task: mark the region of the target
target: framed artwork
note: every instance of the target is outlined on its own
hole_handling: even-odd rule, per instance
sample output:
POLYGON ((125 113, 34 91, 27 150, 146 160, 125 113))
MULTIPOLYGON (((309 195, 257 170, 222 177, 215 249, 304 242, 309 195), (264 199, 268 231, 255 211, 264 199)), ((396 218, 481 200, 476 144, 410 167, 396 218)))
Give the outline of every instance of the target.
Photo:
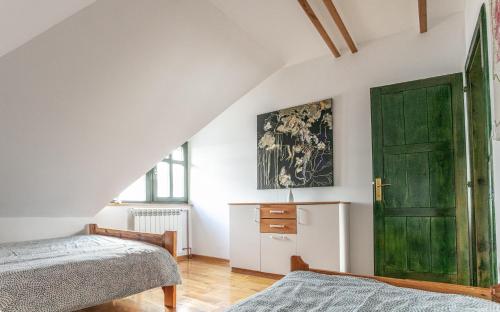
POLYGON ((332 98, 311 103, 263 114, 257 116, 257 160, 258 179, 257 183, 258 189, 300 188, 334 186, 333 149, 333 123, 332 98))

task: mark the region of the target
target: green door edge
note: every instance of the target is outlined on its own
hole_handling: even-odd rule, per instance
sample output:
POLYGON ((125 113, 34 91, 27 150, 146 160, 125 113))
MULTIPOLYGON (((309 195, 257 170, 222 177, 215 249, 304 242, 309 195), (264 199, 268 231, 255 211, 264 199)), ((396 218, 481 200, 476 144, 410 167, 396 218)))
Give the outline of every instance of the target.
MULTIPOLYGON (((457 284, 471 285, 471 279, 469 245, 469 224, 467 198, 467 190, 465 134, 465 118, 463 92, 463 73, 454 74, 395 84, 381 87, 371 88, 372 144, 373 179, 383 176, 382 142, 381 109, 381 95, 385 93, 391 93, 405 90, 429 87, 440 84, 448 84, 452 87, 453 107, 453 119, 455 167, 456 215, 456 227, 466 230, 457 231, 457 284)), ((383 275, 384 251, 384 227, 382 205, 373 198, 374 214, 374 269, 375 275, 383 275)))
MULTIPOLYGON (((469 49, 465 66, 465 71, 466 86, 469 86, 468 75, 472 66, 474 53, 479 46, 482 52, 483 68, 487 69, 484 73, 484 96, 487 110, 485 124, 487 128, 487 133, 491 133, 492 129, 491 103, 490 90, 489 56, 488 53, 489 49, 488 40, 488 28, 485 3, 481 7, 472 38, 469 49)), ((497 257, 496 246, 496 234, 494 200, 492 195, 489 202, 490 226, 488 229, 477 229, 471 219, 471 231, 474 233, 483 230, 482 236, 489 236, 491 244, 490 259, 491 272, 490 272, 492 284, 498 283, 497 257)), ((490 165, 489 172, 490 194, 493 194, 493 169, 490 165)), ((477 279, 477 275, 476 270, 473 270, 473 276, 474 285, 481 283, 477 279)), ((476 250, 474 247, 471 255, 475 268, 476 250)), ((491 154, 492 147, 491 140, 488 140, 488 154, 491 154)), ((471 105, 467 102, 468 109, 467 113, 470 121, 471 113, 471 105)), ((473 242, 476 240, 470 240, 473 242)), ((488 155, 483 156, 488 157, 488 155)))

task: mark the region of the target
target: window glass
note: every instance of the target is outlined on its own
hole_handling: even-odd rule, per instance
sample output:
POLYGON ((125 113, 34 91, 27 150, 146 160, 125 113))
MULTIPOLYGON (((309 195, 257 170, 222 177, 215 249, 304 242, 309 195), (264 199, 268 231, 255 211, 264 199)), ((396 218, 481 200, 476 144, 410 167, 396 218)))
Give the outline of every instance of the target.
POLYGON ((157 197, 161 197, 163 198, 172 196, 170 194, 170 168, 169 163, 162 161, 156 167, 156 193, 157 197))
POLYGON ((170 165, 166 162, 163 161, 156 165, 156 196, 159 197, 170 197, 170 165))
POLYGON ((173 151, 171 155, 173 160, 178 161, 183 161, 184 159, 184 157, 183 146, 182 146, 173 151))
POLYGON ((185 195, 185 170, 184 165, 174 163, 173 166, 173 197, 178 198, 184 197, 185 195))
POLYGON ((162 161, 140 178, 124 190, 116 199, 123 202, 188 202, 187 196, 188 192, 187 187, 188 178, 186 174, 187 162, 187 143, 175 150, 162 161))

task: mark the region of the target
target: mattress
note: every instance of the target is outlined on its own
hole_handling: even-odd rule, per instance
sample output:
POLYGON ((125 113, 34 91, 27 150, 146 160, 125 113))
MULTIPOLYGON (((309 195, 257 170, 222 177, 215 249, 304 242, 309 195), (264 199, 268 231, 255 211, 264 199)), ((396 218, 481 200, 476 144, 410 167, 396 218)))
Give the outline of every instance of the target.
POLYGON ((164 248, 139 242, 98 235, 82 235, 71 237, 16 243, 0 244, 0 312, 45 312, 72 311, 100 304, 111 300, 125 297, 157 287, 182 283, 175 259, 164 248))
POLYGON ((333 276, 320 274, 312 272, 297 271, 289 274, 269 288, 235 305, 226 311, 230 312, 297 311, 319 312, 328 311, 354 311, 358 312, 367 311, 464 311, 500 311, 500 304, 481 299, 458 295, 443 294, 397 287, 384 283, 369 279, 344 276, 333 276))

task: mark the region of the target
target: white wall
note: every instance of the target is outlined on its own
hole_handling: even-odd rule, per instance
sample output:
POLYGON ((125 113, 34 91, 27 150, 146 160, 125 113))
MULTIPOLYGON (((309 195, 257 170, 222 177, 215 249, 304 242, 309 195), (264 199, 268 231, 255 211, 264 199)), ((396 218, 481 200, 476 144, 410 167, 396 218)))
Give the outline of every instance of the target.
POLYGON ((151 168, 173 149, 183 143, 216 116, 279 67, 281 63, 256 43, 208 1, 186 0, 107 0, 96 2, 20 47, 0 58, 0 217, 91 217, 128 185, 151 168))
POLYGON ((121 205, 114 205, 106 206, 93 217, 64 217, 60 218, 56 217, 37 217, 15 218, 0 218, 0 243, 53 238, 67 236, 84 233, 86 224, 94 223, 101 227, 126 230, 134 230, 134 220, 129 211, 133 208, 139 208, 143 207, 154 208, 185 208, 189 206, 185 204, 123 204, 121 205))
POLYGON ((0 218, 0 243, 51 238, 67 236, 83 233, 86 224, 95 223, 102 227, 121 229, 131 229, 130 224, 129 207, 117 206, 109 206, 102 209, 95 217, 78 217, 74 218, 68 217, 63 218, 51 217, 37 217, 15 218, 0 218))
POLYGON ((230 107, 190 140, 192 161, 191 176, 191 199, 194 206, 193 219, 193 253, 218 257, 228 258, 228 202, 283 201, 286 197, 286 190, 256 190, 256 115, 267 112, 316 100, 332 97, 334 101, 335 179, 336 186, 331 188, 298 189, 294 191, 296 201, 309 200, 315 201, 332 200, 352 201, 350 228, 352 271, 358 273, 373 273, 372 187, 371 183, 372 175, 370 109, 370 88, 395 83, 462 71, 464 60, 463 54, 464 40, 463 14, 458 14, 431 28, 427 34, 421 35, 413 30, 363 45, 358 54, 352 55, 346 53, 339 59, 335 59, 330 55, 280 70, 262 83, 230 107))
POLYGON ((490 7, 489 0, 465 0, 465 8, 464 12, 465 18, 465 54, 467 53, 479 15, 480 9, 483 3, 487 3, 488 11, 490 7))

